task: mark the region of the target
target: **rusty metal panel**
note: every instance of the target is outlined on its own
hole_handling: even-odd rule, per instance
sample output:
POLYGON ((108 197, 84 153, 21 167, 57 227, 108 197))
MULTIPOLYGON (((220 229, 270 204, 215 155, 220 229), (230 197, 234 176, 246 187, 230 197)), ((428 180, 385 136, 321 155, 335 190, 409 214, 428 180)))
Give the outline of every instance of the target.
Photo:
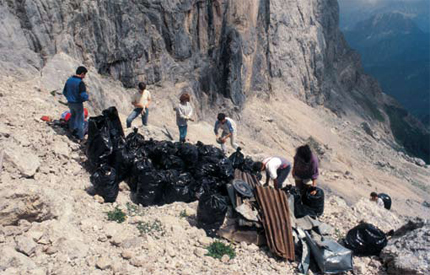
POLYGON ((261 209, 263 228, 264 226, 268 246, 273 253, 285 259, 294 260, 295 256, 294 249, 294 243, 292 234, 292 230, 288 205, 288 200, 285 192, 269 187, 263 187, 259 185, 256 185, 256 192, 257 200, 261 209))

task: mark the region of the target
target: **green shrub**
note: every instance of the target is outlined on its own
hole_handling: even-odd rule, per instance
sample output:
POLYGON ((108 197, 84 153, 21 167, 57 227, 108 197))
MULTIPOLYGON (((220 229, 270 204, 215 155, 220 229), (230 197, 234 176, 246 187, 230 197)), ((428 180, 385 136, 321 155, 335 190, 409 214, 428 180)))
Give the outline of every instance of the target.
POLYGON ((121 223, 125 221, 126 217, 126 213, 124 213, 120 208, 119 210, 118 205, 114 210, 107 212, 107 216, 109 221, 116 221, 117 223, 121 223))
POLYGON ((221 259, 223 255, 228 255, 232 260, 236 255, 236 254, 233 247, 230 245, 226 245, 223 243, 219 241, 215 241, 206 248, 208 251, 209 252, 205 255, 218 259, 221 259))

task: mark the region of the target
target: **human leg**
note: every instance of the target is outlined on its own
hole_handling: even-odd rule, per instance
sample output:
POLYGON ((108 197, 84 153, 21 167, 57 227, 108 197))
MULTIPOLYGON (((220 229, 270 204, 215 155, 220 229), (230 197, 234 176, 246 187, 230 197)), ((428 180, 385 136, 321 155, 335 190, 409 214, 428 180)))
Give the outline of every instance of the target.
MULTIPOLYGON (((227 152, 226 147, 225 141, 224 143, 221 143, 221 150, 224 152, 222 153, 226 153, 227 152)), ((221 135, 221 138, 224 138, 227 134, 227 133, 223 131, 221 135)))
POLYGON ((148 108, 145 108, 145 113, 142 113, 142 124, 145 126, 147 126, 148 118, 148 112, 149 112, 148 108))
POLYGON ((72 103, 72 107, 74 115, 74 126, 76 130, 76 134, 79 139, 83 139, 84 137, 84 112, 83 103, 72 103))
POLYGON ((68 121, 68 124, 69 130, 72 134, 75 131, 76 127, 76 121, 75 123, 76 117, 76 112, 74 107, 74 103, 68 103, 69 108, 71 116, 70 117, 68 121))
POLYGON ((236 133, 233 133, 230 138, 231 145, 236 151, 238 147, 239 147, 237 143, 235 143, 236 137, 236 133))
POLYGON ((187 129, 187 125, 183 125, 185 126, 178 126, 179 130, 179 134, 180 136, 179 140, 180 142, 184 142, 186 141, 187 129))
POLYGON ((142 109, 143 108, 135 108, 130 114, 127 118, 126 123, 127 124, 127 128, 130 128, 133 120, 141 113, 142 109))
POLYGON ((287 166, 286 168, 280 169, 277 170, 278 177, 277 178, 277 184, 279 189, 282 188, 283 184, 283 183, 287 178, 290 172, 291 168, 291 166, 287 166))

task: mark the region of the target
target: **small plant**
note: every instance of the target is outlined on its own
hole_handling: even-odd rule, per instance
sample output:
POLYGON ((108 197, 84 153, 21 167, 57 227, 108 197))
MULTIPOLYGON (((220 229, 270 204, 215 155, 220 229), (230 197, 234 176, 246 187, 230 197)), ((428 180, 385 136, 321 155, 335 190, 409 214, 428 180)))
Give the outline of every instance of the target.
POLYGON ((155 221, 151 222, 138 222, 137 227, 141 235, 146 234, 150 235, 158 239, 162 236, 164 236, 165 232, 164 228, 161 222, 157 219, 155 221))
POLYGON ((126 213, 124 213, 120 208, 119 210, 118 205, 114 210, 107 212, 108 220, 111 221, 116 221, 117 223, 121 223, 125 221, 126 217, 126 213))
POLYGON ((142 212, 144 211, 140 209, 138 205, 132 204, 128 202, 127 201, 126 208, 127 206, 127 211, 129 216, 141 216, 145 213, 142 212))
POLYGON ((219 241, 215 241, 206 248, 208 251, 209 252, 205 255, 218 259, 221 259, 223 255, 228 255, 232 260, 236 255, 236 254, 233 247, 231 245, 227 245, 219 241))
POLYGON ((188 217, 188 213, 187 215, 186 210, 182 210, 179 215, 181 219, 182 218, 187 218, 188 217))
POLYGON ((341 240, 343 237, 339 229, 337 228, 335 228, 335 232, 334 233, 337 239, 337 240, 341 240))

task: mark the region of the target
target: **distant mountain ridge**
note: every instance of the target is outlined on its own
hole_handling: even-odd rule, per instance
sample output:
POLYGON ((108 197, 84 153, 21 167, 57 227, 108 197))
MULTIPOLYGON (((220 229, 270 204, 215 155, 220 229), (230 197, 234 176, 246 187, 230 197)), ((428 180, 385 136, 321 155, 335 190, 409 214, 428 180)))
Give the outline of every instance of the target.
POLYGON ((422 31, 410 16, 400 12, 395 11, 389 13, 379 14, 375 15, 368 19, 357 23, 354 29, 349 31, 344 31, 345 36, 351 47, 355 49, 361 54, 363 67, 365 71, 378 79, 384 92, 394 97, 412 114, 418 118, 429 128, 430 106, 430 89, 429 79, 430 71, 429 67, 430 59, 430 34, 422 31))

